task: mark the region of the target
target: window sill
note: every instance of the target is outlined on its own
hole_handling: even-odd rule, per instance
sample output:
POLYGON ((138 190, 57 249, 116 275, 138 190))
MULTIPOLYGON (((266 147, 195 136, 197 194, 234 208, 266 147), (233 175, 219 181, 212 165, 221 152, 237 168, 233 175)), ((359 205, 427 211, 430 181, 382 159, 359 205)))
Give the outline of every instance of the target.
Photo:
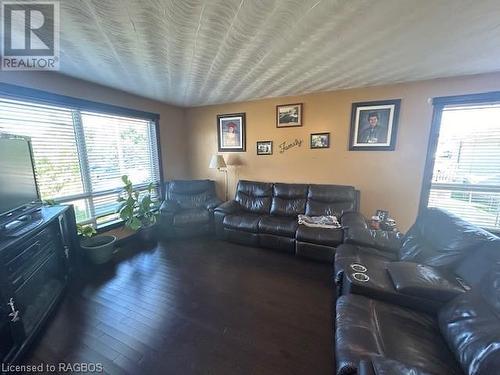
POLYGON ((121 225, 113 227, 114 228, 105 228, 105 230, 99 230, 99 235, 111 235, 116 237, 118 242, 125 239, 129 239, 137 234, 137 232, 132 230, 129 228, 125 227, 123 223, 120 223, 121 225))

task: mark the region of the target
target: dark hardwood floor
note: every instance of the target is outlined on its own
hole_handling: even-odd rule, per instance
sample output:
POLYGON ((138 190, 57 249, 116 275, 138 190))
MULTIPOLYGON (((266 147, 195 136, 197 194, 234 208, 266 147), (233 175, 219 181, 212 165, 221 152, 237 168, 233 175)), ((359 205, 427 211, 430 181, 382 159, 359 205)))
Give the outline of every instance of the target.
POLYGON ((115 263, 93 271, 88 277, 89 281, 70 289, 53 318, 25 358, 26 363, 102 363, 105 373, 114 374, 270 374, 332 374, 331 305, 332 294, 329 285, 330 266, 267 250, 241 246, 212 239, 194 239, 163 243, 149 250, 129 249, 115 263))

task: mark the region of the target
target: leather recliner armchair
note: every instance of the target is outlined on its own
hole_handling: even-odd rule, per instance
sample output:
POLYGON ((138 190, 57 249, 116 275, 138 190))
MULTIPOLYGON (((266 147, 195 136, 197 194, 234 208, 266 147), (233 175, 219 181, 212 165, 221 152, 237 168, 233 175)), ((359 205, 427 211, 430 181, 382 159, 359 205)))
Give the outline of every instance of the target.
POLYGON ((174 180, 166 183, 166 189, 165 199, 160 207, 159 226, 160 235, 166 237, 184 236, 182 237, 213 233, 213 213, 216 207, 220 205, 222 201, 216 197, 215 184, 213 180, 174 180))

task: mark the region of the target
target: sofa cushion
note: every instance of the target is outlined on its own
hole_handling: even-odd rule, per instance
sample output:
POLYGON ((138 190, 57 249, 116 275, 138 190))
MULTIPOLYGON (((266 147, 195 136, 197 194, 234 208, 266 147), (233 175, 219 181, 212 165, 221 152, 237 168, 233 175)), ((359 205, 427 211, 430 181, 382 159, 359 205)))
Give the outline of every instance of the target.
POLYGON ((244 213, 240 214, 234 214, 226 215, 223 221, 224 227, 235 230, 256 233, 258 233, 258 227, 261 216, 256 214, 248 213, 244 213))
POLYGON ((215 186, 214 181, 208 180, 175 180, 167 183, 166 190, 166 199, 174 201, 183 209, 207 207, 205 202, 215 197, 215 186))
POLYGON ((358 295, 351 294, 339 297, 337 301, 336 312, 335 350, 337 366, 337 373, 354 374, 360 360, 367 360, 374 355, 381 355, 404 363, 410 366, 419 367, 428 372, 438 374, 457 375, 462 373, 455 359, 440 334, 436 319, 427 314, 418 312, 358 295))
POLYGON ((408 365, 399 361, 380 356, 371 356, 370 361, 361 361, 359 365, 359 371, 358 375, 426 375, 435 375, 428 372, 420 368, 408 365))
POLYGON ((471 251, 468 251, 466 256, 464 256, 454 269, 455 274, 466 282, 469 286, 473 287, 478 284, 483 277, 490 272, 495 265, 500 263, 500 238, 498 241, 490 242, 471 251))
POLYGON ((195 208, 193 209, 188 209, 175 213, 173 218, 173 222, 174 226, 190 225, 208 223, 210 220, 210 216, 209 212, 205 209, 199 209, 195 208))
POLYGON ((298 225, 297 218, 291 217, 283 217, 273 216, 268 215, 262 217, 260 221, 258 226, 259 232, 281 236, 290 237, 294 238, 298 225))
POLYGON ((460 261, 467 251, 477 248, 493 241, 498 241, 498 237, 450 213, 437 208, 429 208, 422 213, 417 219, 415 223, 405 236, 403 243, 400 249, 400 260, 409 261, 435 266, 445 267, 450 266, 460 261))
POLYGON ((305 215, 312 216, 333 215, 338 217, 339 219, 343 212, 351 211, 355 211, 357 205, 355 187, 338 185, 310 185, 308 191, 305 215))
POLYGON ((296 238, 298 241, 305 242, 334 247, 338 245, 342 242, 343 234, 342 229, 338 228, 339 229, 324 228, 310 227, 303 225, 299 225, 296 234, 296 238))
POLYGON ((235 200, 237 201, 244 210, 255 213, 269 213, 270 211, 272 195, 272 184, 270 183, 247 181, 241 180, 238 184, 235 200))
POLYGON ((300 184, 290 184, 276 183, 273 187, 273 195, 271 209, 271 215, 292 216, 296 216, 300 214, 304 214, 308 189, 308 185, 300 184))
POLYGON ((372 230, 362 226, 357 226, 345 227, 342 221, 342 226, 344 229, 344 243, 348 243, 368 247, 376 248, 385 251, 397 252, 400 248, 403 240, 403 236, 400 232, 380 230, 372 230))
POLYGON ((442 301, 448 301, 460 294, 465 292, 464 287, 457 281, 455 277, 444 270, 437 269, 432 267, 411 262, 390 262, 386 267, 395 289, 399 292, 405 294, 427 299, 442 301))
POLYGON ((497 374, 500 368, 500 270, 496 269, 483 279, 478 287, 453 299, 439 313, 439 322, 442 333, 461 365, 464 372, 471 375, 482 375, 497 374))

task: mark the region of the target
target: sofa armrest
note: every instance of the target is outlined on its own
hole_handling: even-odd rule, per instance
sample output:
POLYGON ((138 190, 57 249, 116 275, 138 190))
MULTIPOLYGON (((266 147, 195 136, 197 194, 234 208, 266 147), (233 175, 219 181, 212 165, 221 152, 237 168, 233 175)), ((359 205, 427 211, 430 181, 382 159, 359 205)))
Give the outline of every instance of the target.
POLYGON ((392 262, 387 265, 387 270, 394 286, 396 290, 400 293, 421 298, 436 300, 444 303, 461 294, 467 290, 457 280, 454 276, 438 269, 428 266, 411 262, 392 262))
POLYGON ((218 213, 227 214, 232 214, 241 211, 241 207, 239 203, 234 200, 230 200, 216 207, 214 211, 218 213))
POLYGON ((159 210, 160 212, 160 214, 168 214, 175 213, 180 207, 178 203, 174 201, 170 200, 165 200, 161 205, 159 210))
POLYGON ((349 228, 354 227, 358 227, 368 229, 368 228, 365 217, 360 213, 358 212, 347 212, 343 213, 340 219, 340 223, 341 223, 343 227, 349 228))
POLYGON ((358 375, 400 375, 404 374, 421 375, 431 375, 430 373, 420 368, 408 365, 402 362, 381 356, 371 356, 370 359, 360 361, 358 369, 358 375))
POLYGON ((211 199, 210 199, 205 202, 206 208, 208 210, 211 212, 212 212, 219 206, 223 203, 223 201, 217 198, 213 198, 211 199))
POLYGON ((353 226, 353 227, 344 228, 344 243, 352 244, 366 247, 370 247, 389 252, 397 252, 401 247, 403 238, 403 234, 399 232, 376 230, 353 226))

